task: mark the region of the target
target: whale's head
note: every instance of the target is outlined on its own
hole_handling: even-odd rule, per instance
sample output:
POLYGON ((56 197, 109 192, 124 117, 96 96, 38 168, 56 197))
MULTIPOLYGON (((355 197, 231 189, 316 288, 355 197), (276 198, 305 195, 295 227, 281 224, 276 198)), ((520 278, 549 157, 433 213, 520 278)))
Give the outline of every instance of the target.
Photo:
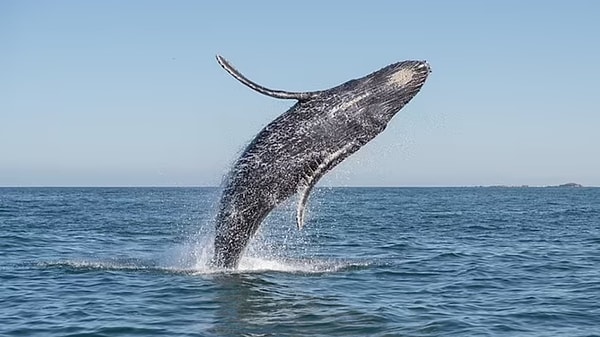
POLYGON ((358 118, 364 121, 371 121, 384 127, 391 118, 419 92, 431 71, 430 67, 426 61, 405 61, 392 64, 364 77, 346 82, 323 93, 333 101, 330 113, 332 117, 358 118))
POLYGON ((269 89, 250 80, 243 75, 221 56, 217 56, 217 60, 222 67, 235 78, 252 89, 268 96, 283 99, 294 99, 299 101, 299 105, 309 110, 323 112, 316 117, 332 125, 345 125, 352 129, 359 123, 366 129, 372 129, 370 136, 374 133, 381 132, 394 115, 419 92, 431 70, 427 62, 423 61, 405 61, 392 64, 361 78, 352 80, 327 90, 307 92, 292 92, 280 90, 269 89))

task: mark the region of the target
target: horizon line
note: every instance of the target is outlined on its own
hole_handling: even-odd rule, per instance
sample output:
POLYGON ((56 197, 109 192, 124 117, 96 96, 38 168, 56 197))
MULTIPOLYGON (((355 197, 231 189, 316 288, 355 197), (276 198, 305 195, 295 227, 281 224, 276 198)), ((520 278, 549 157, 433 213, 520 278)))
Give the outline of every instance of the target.
MULTIPOLYGON (((567 188, 598 188, 600 186, 575 184, 575 186, 568 186, 574 183, 565 183, 567 184, 549 185, 526 185, 528 184, 514 185, 497 184, 487 185, 478 184, 468 185, 335 185, 315 186, 318 188, 550 188, 554 187, 567 188)), ((0 185, 0 188, 213 188, 217 189, 222 187, 217 185, 0 185)))

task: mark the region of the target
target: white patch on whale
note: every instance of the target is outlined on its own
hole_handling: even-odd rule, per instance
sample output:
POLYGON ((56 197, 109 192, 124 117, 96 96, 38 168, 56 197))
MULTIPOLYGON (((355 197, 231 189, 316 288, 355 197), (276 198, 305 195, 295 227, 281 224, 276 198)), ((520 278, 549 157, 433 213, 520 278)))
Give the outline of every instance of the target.
POLYGON ((399 69, 401 70, 397 71, 389 77, 389 83, 396 86, 401 87, 406 86, 413 79, 414 73, 412 69, 399 69))
POLYGON ((352 107, 362 100, 369 96, 370 96, 370 92, 365 92, 365 93, 358 95, 357 95, 333 108, 329 111, 329 116, 332 117, 339 111, 343 111, 348 109, 352 107))

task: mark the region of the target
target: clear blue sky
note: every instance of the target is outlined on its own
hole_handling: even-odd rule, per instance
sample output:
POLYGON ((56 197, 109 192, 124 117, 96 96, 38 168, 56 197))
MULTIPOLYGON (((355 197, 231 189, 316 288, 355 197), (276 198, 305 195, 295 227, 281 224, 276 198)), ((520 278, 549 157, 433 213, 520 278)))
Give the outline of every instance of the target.
POLYGON ((216 185, 246 143, 265 125, 294 103, 262 96, 237 83, 218 66, 213 56, 220 52, 250 78, 269 87, 299 91, 323 89, 369 73, 393 62, 408 59, 428 59, 434 71, 420 94, 395 117, 385 132, 331 172, 322 183, 329 185, 451 186, 462 185, 517 184, 545 185, 572 182, 600 186, 600 1, 392 1, 370 2, 300 1, 5 1, 0 2, 0 186, 63 186, 216 185))

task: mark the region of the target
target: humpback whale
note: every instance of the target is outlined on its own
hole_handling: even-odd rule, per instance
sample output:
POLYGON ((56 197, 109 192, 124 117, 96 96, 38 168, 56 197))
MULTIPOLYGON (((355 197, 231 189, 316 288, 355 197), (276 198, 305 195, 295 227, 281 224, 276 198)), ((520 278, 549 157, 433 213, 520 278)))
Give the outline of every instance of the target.
POLYGON ((359 79, 354 79, 327 90, 304 92, 293 92, 269 89, 250 80, 233 67, 226 59, 217 55, 217 62, 234 78, 255 91, 274 98, 297 100, 293 106, 262 129, 245 149, 224 178, 222 194, 215 221, 214 254, 211 263, 218 268, 236 268, 244 250, 266 216, 278 205, 299 192, 296 219, 299 230, 303 227, 307 202, 311 191, 320 178, 383 131, 392 117, 418 93, 431 71, 427 61, 405 61, 392 64, 359 79))

